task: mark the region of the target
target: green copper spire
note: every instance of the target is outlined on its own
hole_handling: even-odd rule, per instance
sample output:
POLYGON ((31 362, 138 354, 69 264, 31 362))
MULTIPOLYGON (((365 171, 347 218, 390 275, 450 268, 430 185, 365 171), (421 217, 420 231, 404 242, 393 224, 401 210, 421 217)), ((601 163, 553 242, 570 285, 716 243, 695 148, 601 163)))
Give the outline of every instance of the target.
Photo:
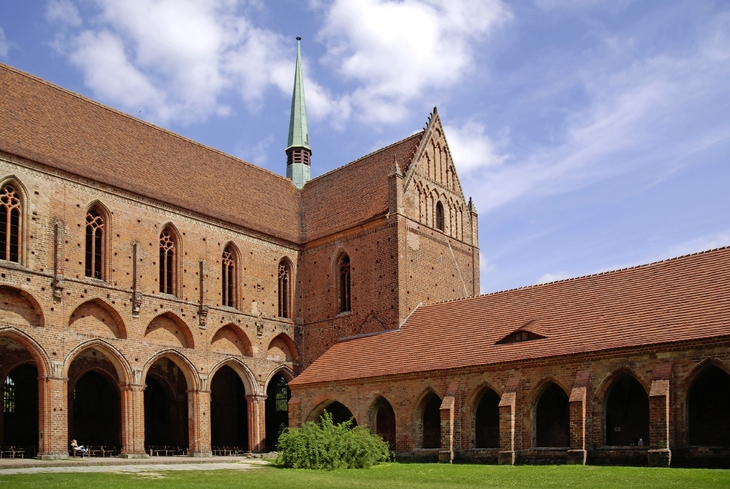
POLYGON ((301 38, 297 36, 297 54, 292 101, 288 141, 287 150, 294 147, 298 147, 310 149, 309 142, 306 112, 304 90, 304 85, 302 71, 301 61, 300 42, 301 38))
POLYGON ((296 187, 301 189, 311 177, 310 159, 311 155, 311 150, 309 143, 302 70, 301 63, 300 42, 301 38, 297 36, 297 54, 289 131, 288 144, 286 149, 287 159, 287 177, 292 180, 296 187))

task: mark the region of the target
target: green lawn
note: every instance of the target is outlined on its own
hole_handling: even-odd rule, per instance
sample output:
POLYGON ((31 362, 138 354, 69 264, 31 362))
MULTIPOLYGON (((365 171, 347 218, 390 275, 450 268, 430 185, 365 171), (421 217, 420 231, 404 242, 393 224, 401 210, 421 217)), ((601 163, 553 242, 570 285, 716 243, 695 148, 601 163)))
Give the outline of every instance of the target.
POLYGON ((95 473, 4 475, 0 472, 0 488, 54 488, 58 487, 106 489, 125 488, 224 488, 340 488, 344 487, 367 488, 463 488, 467 487, 500 488, 546 487, 551 488, 678 488, 730 488, 730 470, 690 469, 667 469, 583 466, 519 466, 404 464, 391 463, 361 470, 344 470, 331 472, 284 469, 271 466, 247 470, 142 472, 137 474, 95 473))

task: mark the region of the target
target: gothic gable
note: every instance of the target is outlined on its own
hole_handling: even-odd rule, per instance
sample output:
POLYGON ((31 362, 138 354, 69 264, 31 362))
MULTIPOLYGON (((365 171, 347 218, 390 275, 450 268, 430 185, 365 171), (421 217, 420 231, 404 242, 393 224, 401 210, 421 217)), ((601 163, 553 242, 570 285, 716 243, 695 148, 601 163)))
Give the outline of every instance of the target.
POLYGON ((415 221, 443 232, 447 235, 460 240, 464 240, 464 228, 469 225, 464 220, 468 218, 467 206, 439 116, 435 108, 430 116, 419 145, 414 154, 405 176, 405 188, 406 214, 415 221))

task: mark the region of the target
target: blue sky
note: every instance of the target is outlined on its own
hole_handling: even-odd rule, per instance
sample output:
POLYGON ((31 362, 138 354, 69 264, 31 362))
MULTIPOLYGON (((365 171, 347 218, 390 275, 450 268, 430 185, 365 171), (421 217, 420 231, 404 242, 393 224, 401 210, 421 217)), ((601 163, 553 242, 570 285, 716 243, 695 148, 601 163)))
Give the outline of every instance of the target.
POLYGON ((422 129, 433 106, 438 106, 465 193, 474 198, 479 214, 483 293, 631 266, 730 244, 730 3, 725 1, 465 0, 146 0, 0 0, 0 61, 283 175, 297 35, 301 36, 314 177, 422 129))

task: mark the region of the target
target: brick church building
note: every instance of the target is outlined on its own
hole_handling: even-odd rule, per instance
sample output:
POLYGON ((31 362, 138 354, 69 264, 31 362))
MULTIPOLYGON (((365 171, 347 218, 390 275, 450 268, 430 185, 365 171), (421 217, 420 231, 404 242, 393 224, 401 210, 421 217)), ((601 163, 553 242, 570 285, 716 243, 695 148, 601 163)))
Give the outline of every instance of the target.
POLYGON ((436 109, 422 131, 313 179, 300 59, 297 55, 285 178, 100 104, 5 65, 0 65, 0 373, 3 384, 3 414, 0 420, 0 445, 51 458, 67 457, 72 438, 103 453, 132 457, 170 453, 194 456, 274 449, 281 429, 318 418, 324 409, 378 432, 402 458, 497 463, 611 463, 665 465, 729 465, 730 440, 730 249, 719 249, 644 266, 480 296, 477 215, 474 204, 464 196, 436 109))

